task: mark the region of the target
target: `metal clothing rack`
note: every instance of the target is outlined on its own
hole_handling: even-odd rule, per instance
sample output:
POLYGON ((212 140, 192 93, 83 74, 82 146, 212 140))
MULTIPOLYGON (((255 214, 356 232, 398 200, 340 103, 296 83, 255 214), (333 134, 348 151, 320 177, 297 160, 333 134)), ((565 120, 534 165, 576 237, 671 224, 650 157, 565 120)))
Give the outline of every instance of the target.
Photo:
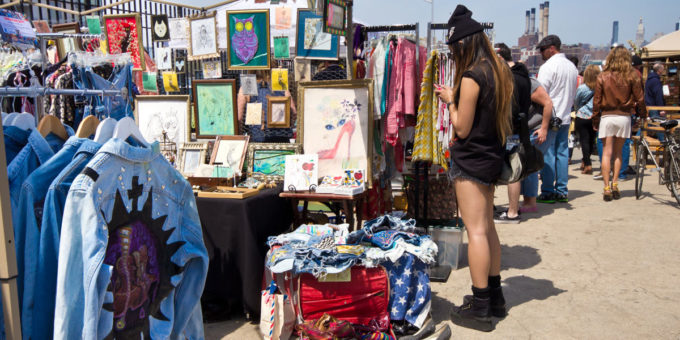
POLYGON ((80 89, 57 89, 42 87, 0 87, 0 97, 10 96, 19 96, 34 97, 52 95, 97 96, 114 96, 122 94, 120 90, 102 90, 80 89))
MULTIPOLYGON (((370 26, 366 26, 362 27, 362 33, 364 34, 368 33, 383 32, 394 32, 415 31, 415 43, 417 47, 419 46, 419 39, 420 41, 419 32, 419 22, 414 24, 398 25, 386 25, 370 26)), ((415 60, 416 70, 419 70, 419 56, 420 52, 418 47, 416 49, 416 56, 415 60)))
POLYGON ((42 71, 44 74, 47 59, 46 54, 47 40, 59 39, 66 38, 95 38, 102 39, 102 35, 83 33, 37 33, 36 35, 39 40, 40 46, 41 55, 43 58, 42 71))

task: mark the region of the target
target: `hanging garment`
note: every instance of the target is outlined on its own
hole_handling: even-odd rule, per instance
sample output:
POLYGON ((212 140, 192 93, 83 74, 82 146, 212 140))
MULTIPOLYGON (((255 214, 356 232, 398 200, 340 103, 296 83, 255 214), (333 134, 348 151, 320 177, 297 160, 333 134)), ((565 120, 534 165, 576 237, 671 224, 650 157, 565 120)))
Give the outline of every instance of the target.
MULTIPOLYGON (((120 90, 122 94, 113 96, 105 96, 100 104, 101 108, 95 112, 99 119, 110 117, 118 120, 124 117, 134 117, 132 106, 136 89, 133 84, 132 71, 131 71, 133 65, 129 64, 124 66, 115 68, 110 78, 106 79, 102 77, 94 71, 92 67, 82 69, 74 75, 74 84, 80 89, 113 90, 120 90)), ((74 126, 77 126, 84 117, 75 116, 74 126)))
POLYGON ((98 339, 108 338, 199 339, 204 337, 200 302, 208 267, 208 260, 195 200, 191 186, 168 162, 159 152, 158 143, 154 143, 151 148, 134 147, 120 139, 111 139, 103 146, 72 184, 65 204, 59 251, 54 327, 54 339, 71 339, 75 338, 98 339))
POLYGON ((383 85, 385 78, 387 43, 387 39, 382 39, 378 41, 372 54, 369 66, 369 73, 368 77, 374 79, 374 100, 375 106, 374 115, 374 119, 380 119, 384 110, 381 109, 382 105, 383 85))
POLYGON ((390 320, 393 321, 405 320, 419 328, 422 326, 430 311, 431 307, 431 291, 427 265, 411 254, 404 254, 400 259, 394 262, 384 262, 383 265, 387 271, 389 276, 391 292, 389 302, 390 320))
POLYGON ((31 132, 14 126, 3 126, 4 141, 5 145, 6 160, 6 164, 9 165, 16 156, 23 148, 28 142, 28 138, 31 132))
POLYGON ((438 69, 439 67, 439 55, 435 52, 433 52, 427 62, 421 87, 420 103, 418 111, 416 130, 412 159, 414 161, 425 161, 442 166, 444 169, 448 169, 448 163, 445 152, 449 150, 443 150, 438 140, 439 131, 434 127, 440 116, 437 109, 439 100, 434 94, 434 83, 439 77, 438 69))

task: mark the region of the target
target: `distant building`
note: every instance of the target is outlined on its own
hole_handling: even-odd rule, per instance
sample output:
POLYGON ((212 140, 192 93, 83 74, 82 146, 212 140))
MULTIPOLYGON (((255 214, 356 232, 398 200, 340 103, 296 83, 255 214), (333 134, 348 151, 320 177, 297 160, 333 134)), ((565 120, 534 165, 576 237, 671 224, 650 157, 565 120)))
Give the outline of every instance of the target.
POLYGON ((619 22, 617 21, 613 21, 613 24, 612 37, 610 45, 614 45, 613 44, 618 42, 619 28, 619 22))
POLYGON ((663 36, 665 34, 661 32, 657 32, 657 33, 653 35, 649 42, 650 42, 650 43, 663 36))
POLYGON ((645 30, 642 17, 640 17, 639 23, 637 28, 636 35, 635 43, 637 47, 643 46, 645 39, 644 41, 645 30))

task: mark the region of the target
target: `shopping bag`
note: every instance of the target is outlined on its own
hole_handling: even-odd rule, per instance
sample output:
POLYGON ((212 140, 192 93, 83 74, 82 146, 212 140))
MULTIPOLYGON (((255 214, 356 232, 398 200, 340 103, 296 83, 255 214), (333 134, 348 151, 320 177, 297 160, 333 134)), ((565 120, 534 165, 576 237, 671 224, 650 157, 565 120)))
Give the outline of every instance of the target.
POLYGON ((290 338, 295 325, 295 311, 288 296, 283 294, 275 293, 276 287, 273 282, 269 289, 262 290, 261 305, 261 311, 260 330, 265 340, 285 340, 290 338))

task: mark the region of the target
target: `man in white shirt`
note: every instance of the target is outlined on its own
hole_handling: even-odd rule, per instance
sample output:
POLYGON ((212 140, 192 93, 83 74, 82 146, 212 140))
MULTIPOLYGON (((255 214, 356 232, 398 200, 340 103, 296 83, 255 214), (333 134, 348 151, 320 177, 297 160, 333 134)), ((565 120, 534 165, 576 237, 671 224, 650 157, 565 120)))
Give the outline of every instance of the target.
POLYGON ((568 137, 571 120, 570 114, 577 86, 578 71, 572 62, 568 60, 564 54, 560 52, 561 40, 555 35, 548 35, 535 47, 540 50, 542 58, 547 61, 540 67, 537 79, 548 93, 554 105, 554 116, 562 120, 559 126, 553 126, 552 122, 548 133, 553 134, 554 138, 547 137, 548 141, 554 140, 553 145, 549 145, 544 155, 545 165, 541 172, 542 185, 540 194, 536 201, 543 203, 568 202, 568 161, 569 157, 568 146, 568 137))

